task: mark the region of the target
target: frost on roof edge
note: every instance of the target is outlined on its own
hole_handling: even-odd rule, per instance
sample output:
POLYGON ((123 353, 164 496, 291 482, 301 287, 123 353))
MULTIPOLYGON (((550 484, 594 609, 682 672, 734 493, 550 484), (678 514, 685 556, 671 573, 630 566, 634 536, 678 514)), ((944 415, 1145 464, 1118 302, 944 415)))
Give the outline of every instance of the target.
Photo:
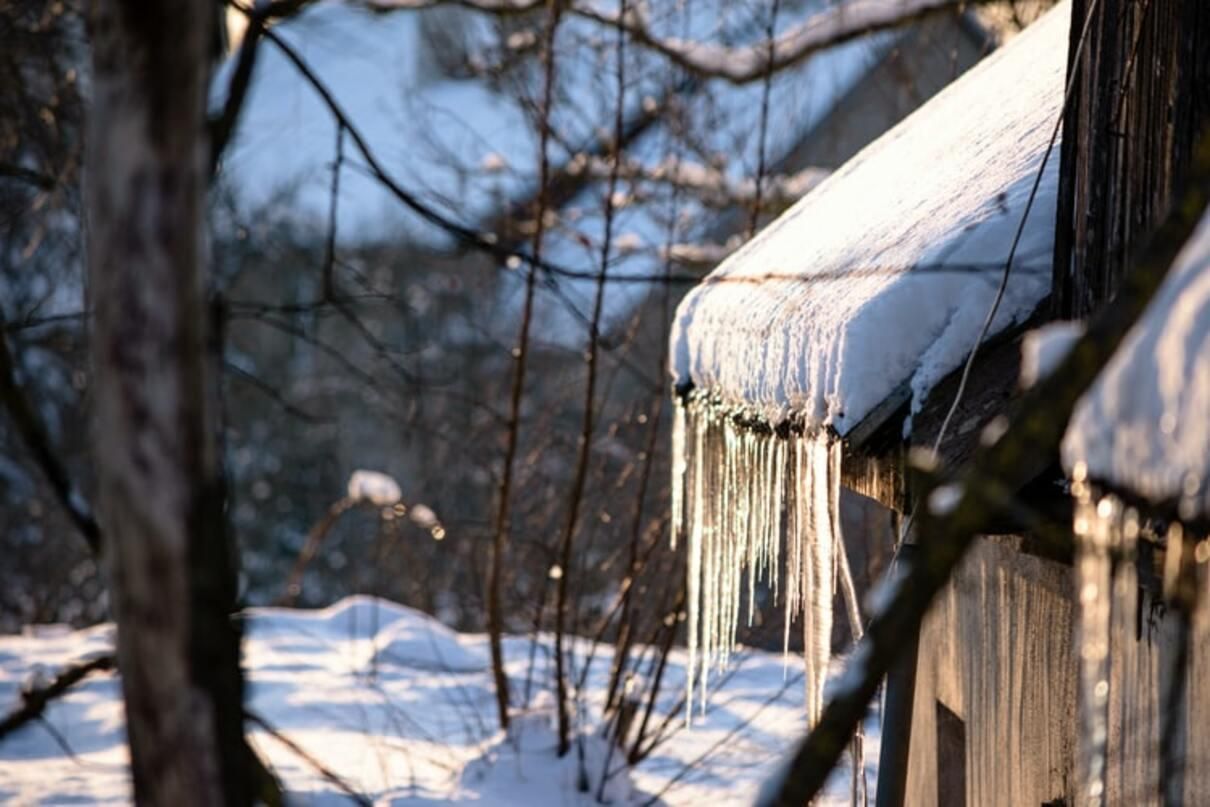
MULTIPOLYGON (((678 308, 671 337, 671 373, 677 387, 693 386, 776 424, 792 416, 812 428, 830 427, 843 436, 898 388, 909 382, 915 411, 933 386, 964 361, 986 316, 1062 106, 1069 5, 1063 3, 1019 37, 967 73, 843 166, 690 292, 678 308)), ((1049 290, 1059 160, 1057 147, 1046 162, 1038 193, 1024 225, 1010 281, 991 334, 1026 319, 1049 290)))

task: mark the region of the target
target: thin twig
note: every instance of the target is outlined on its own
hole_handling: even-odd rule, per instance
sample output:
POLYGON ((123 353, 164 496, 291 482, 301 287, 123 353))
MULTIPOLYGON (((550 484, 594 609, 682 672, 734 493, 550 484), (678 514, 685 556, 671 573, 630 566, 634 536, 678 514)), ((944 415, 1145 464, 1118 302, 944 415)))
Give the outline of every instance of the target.
POLYGON ((253 712, 245 710, 245 720, 259 727, 309 765, 325 779, 342 791, 352 801, 364 807, 372 807, 372 800, 355 789, 341 777, 321 762, 317 758, 269 724, 265 718, 253 712))
MULTIPOLYGON (((619 25, 616 49, 617 70, 615 120, 611 172, 608 180, 604 202, 604 231, 599 273, 597 278, 588 343, 585 393, 579 446, 559 560, 561 574, 557 582, 556 603, 555 650, 559 756, 565 754, 568 749, 570 725, 567 703, 567 682, 564 669, 564 633, 567 605, 567 593, 571 571, 572 549, 584 495, 595 428, 596 406, 596 387, 598 376, 598 340, 595 336, 599 331, 604 309, 604 301, 613 234, 615 211, 614 198, 619 180, 620 146, 624 124, 625 64, 625 36, 619 25)), ((625 14, 626 0, 621 0, 621 10, 625 14)))
MULTIPOLYGON (((980 347, 989 332, 1007 289, 1018 247, 1052 153, 1073 95, 1073 89, 1080 70, 1072 69, 1065 88, 1063 103, 1054 125, 1047 147, 1037 171, 1019 223, 1014 236, 993 301, 962 370, 957 390, 935 439, 933 453, 937 455, 951 421, 961 402, 980 347)), ((1091 22, 1099 0, 1091 0, 1072 61, 1077 67, 1091 27, 1091 22)))
POLYGON ((777 16, 780 9, 780 0, 773 0, 767 28, 767 45, 768 49, 767 66, 763 80, 758 131, 758 162, 753 199, 746 238, 751 239, 757 231, 759 224, 763 186, 766 170, 768 121, 773 79, 775 72, 775 53, 777 16))
POLYGON ((101 546, 101 529, 84 499, 73 486, 69 473, 53 447, 48 433, 38 413, 28 399, 23 388, 17 381, 15 361, 8 347, 3 318, 0 316, 0 403, 7 412, 24 444, 45 477, 56 497, 83 538, 94 553, 99 553, 101 546))
POLYGON ((543 50, 544 80, 539 139, 539 191, 535 227, 531 250, 536 262, 530 266, 526 277, 525 296, 510 394, 510 408, 503 469, 497 495, 497 509, 488 586, 488 617, 489 639, 500 724, 506 730, 509 725, 509 690, 502 649, 503 618, 500 597, 504 571, 504 555, 510 529, 509 513, 515 461, 518 448, 522 403, 536 288, 536 263, 541 260, 548 199, 546 194, 550 167, 548 148, 551 132, 551 114, 554 102, 555 68, 555 40, 561 17, 561 2, 552 0, 548 5, 548 19, 543 50))

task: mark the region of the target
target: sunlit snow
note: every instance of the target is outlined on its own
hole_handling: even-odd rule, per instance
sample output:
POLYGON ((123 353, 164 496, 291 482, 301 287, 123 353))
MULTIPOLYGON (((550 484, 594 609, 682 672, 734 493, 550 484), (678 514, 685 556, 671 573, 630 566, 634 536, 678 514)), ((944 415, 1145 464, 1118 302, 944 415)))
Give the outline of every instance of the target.
POLYGON ((961 364, 975 342, 1010 254, 1016 259, 992 332, 1027 316, 1049 289, 1058 153, 1042 167, 1059 119, 1065 71, 1068 9, 1064 5, 977 67, 844 166, 692 291, 679 306, 671 340, 672 372, 679 391, 673 434, 673 539, 688 542, 689 700, 704 703, 710 676, 727 667, 744 603, 754 612, 756 585, 765 581, 784 606, 787 642, 793 621, 802 621, 808 721, 821 714, 824 672, 830 657, 835 581, 846 570, 838 516, 842 436, 897 387, 910 382, 917 407, 934 383, 961 364), (783 531, 786 571, 779 578, 783 531), (1025 213, 1036 183, 1037 197, 1025 213))
MULTIPOLYGON (((681 302, 672 337, 672 373, 677 383, 707 390, 729 404, 753 408, 771 424, 794 413, 812 427, 829 426, 843 436, 896 388, 909 381, 917 407, 934 384, 965 360, 988 312, 1059 116, 1064 86, 1069 5, 1062 4, 998 52, 982 62, 845 165, 713 273, 681 302)), ((1026 318, 1049 290, 1059 159, 1052 152, 1017 248, 1012 275, 991 332, 1026 318)))
POLYGON ((1076 408, 1062 446, 1063 463, 1070 473, 1082 464, 1089 479, 1151 500, 1178 504, 1186 518, 1210 515, 1210 340, 1210 216, 1206 216, 1180 254, 1177 262, 1146 311, 1076 408))
MULTIPOLYGON (((804 730, 801 676, 786 677, 778 654, 739 650, 727 675, 714 682, 712 713, 689 729, 676 717, 664 725, 669 739, 635 769, 626 769, 597 732, 612 656, 609 647, 599 647, 582 695, 587 727, 582 740, 584 769, 592 786, 589 794, 579 793, 580 752, 557 759, 550 688, 550 636, 541 636, 532 703, 518 714, 514 743, 497 732, 486 637, 455 633, 422 613, 381 600, 354 596, 323 610, 253 609, 248 614, 244 658, 249 684, 249 708, 376 805, 480 804, 533 806, 595 804, 602 770, 609 770, 604 796, 616 804, 749 804, 784 752, 804 730)), ((0 742, 0 802, 8 804, 128 804, 130 796, 120 691, 115 675, 94 675, 51 706, 43 723, 33 722, 0 742)), ((0 714, 8 711, 31 680, 48 680, 64 665, 112 648, 112 625, 78 631, 44 626, 21 636, 0 637, 0 714)), ((283 781, 292 805, 348 805, 348 797, 304 760, 260 728, 252 731, 252 741, 283 781)), ((659 724, 681 700, 687 655, 675 649, 666 672, 667 686, 655 713, 659 724)), ((526 637, 505 637, 504 650, 515 693, 520 694, 530 656, 526 637)), ((823 805, 847 804, 848 772, 836 771, 823 805)), ((577 666, 587 656, 588 642, 581 640, 573 647, 577 666)), ((877 759, 877 732, 872 730, 870 759, 877 759)))

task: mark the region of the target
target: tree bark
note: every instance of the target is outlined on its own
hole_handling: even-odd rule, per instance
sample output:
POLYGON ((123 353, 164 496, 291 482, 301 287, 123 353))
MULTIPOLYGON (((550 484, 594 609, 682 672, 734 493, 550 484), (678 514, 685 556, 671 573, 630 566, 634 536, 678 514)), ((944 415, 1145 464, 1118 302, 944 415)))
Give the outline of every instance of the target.
POLYGON ((136 803, 158 805, 251 804, 251 756, 243 737, 239 631, 230 618, 236 598, 235 555, 225 525, 215 417, 218 408, 208 361, 203 222, 208 155, 205 114, 214 5, 206 0, 142 3, 131 0, 94 0, 90 20, 94 70, 87 150, 86 196, 90 303, 94 314, 91 347, 94 369, 93 448, 113 603, 136 803))

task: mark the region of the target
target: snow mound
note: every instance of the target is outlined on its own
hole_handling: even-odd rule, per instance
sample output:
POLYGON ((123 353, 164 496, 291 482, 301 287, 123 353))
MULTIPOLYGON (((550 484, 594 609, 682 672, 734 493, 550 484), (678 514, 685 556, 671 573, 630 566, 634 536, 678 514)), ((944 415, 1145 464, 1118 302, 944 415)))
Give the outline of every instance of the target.
POLYGON ((372 640, 383 630, 401 621, 407 622, 418 621, 432 625, 435 629, 448 630, 434 619, 412 609, 386 600, 364 595, 355 595, 343 599, 325 608, 310 610, 268 607, 248 609, 245 613, 248 617, 246 630, 249 637, 259 638, 289 632, 329 639, 372 640))
MULTIPOLYGON (((553 724, 553 712, 546 708, 520 717, 514 721, 511 738, 500 737, 464 767, 457 785, 458 801, 483 803, 503 807, 532 807, 543 804, 578 805, 633 804, 636 795, 624 763, 624 755, 610 748, 607 741, 596 735, 583 735, 574 739, 572 751, 561 758, 557 756, 557 736, 553 724)), ((432 800, 421 798, 396 802, 414 807, 430 804, 450 804, 449 799, 432 800)))
MULTIPOLYGON (((773 423, 795 413, 811 427, 827 425, 844 435, 896 388, 909 381, 917 408, 933 385, 965 360, 989 310, 1062 105, 1070 8, 1065 2, 852 159, 708 277, 680 304, 672 332, 672 374, 678 386, 691 383, 720 397, 726 404, 749 407, 773 423)), ((1049 290, 1059 156, 1056 148, 1047 162, 1035 201, 1025 223, 1007 290, 992 328, 993 333, 1027 317, 1049 290)))
POLYGON ((1210 516, 1210 336, 1210 215, 1205 216, 1151 303, 1077 407, 1061 447, 1065 470, 1072 474, 1082 465, 1089 480, 1133 493, 1155 503, 1180 501, 1182 517, 1210 516))
POLYGON ((375 663, 464 672, 482 671, 487 669, 488 660, 481 647, 465 645, 458 635, 433 620, 429 620, 425 623, 396 623, 381 634, 379 647, 374 656, 375 663))
MULTIPOLYGON (((373 803, 384 805, 572 805, 593 803, 607 761, 610 774, 604 793, 607 803, 681 805, 750 803, 757 789, 804 728, 802 676, 787 677, 779 655, 745 650, 715 694, 717 707, 691 731, 681 730, 673 712, 681 702, 687 661, 684 651, 674 650, 652 724, 669 726, 668 741, 639 766, 625 770, 600 735, 599 715, 612 667, 611 647, 599 647, 579 691, 587 724, 571 753, 559 759, 551 723, 549 668, 540 662, 529 709, 515 715, 513 736, 506 740, 498 730, 485 636, 453 632, 418 611, 375 598, 357 595, 320 610, 252 609, 245 613, 244 661, 250 709, 373 803), (579 790, 581 766, 588 776, 590 793, 579 790)), ((95 674, 52 703, 44 718, 0 740, 0 804, 129 804, 131 793, 120 682, 116 674, 95 674)), ((22 686, 52 678, 65 666, 114 646, 111 624, 80 631, 36 630, 24 635, 0 636, 0 714, 6 714, 19 699, 22 686)), ((346 794, 279 740, 258 727, 250 739, 285 785, 289 805, 350 804, 346 794)), ((530 666, 530 641, 525 637, 505 637, 506 668, 519 698, 530 666)), ((830 807, 847 804, 848 771, 837 770, 819 804, 830 807)), ((573 640, 577 662, 590 657, 588 640, 573 640)), ((539 635, 538 659, 550 658, 553 640, 539 635)), ((877 731, 870 725, 870 761, 877 758, 877 731)))
POLYGON ((249 652, 263 650, 272 653, 285 645, 289 652, 322 657, 338 646, 342 651, 340 662, 358 668, 374 668, 386 665, 436 671, 465 672, 481 671, 487 669, 487 658, 477 637, 468 637, 458 634, 428 615, 388 601, 366 596, 352 596, 324 609, 307 611, 279 608, 250 609, 248 636, 258 641, 249 652))

